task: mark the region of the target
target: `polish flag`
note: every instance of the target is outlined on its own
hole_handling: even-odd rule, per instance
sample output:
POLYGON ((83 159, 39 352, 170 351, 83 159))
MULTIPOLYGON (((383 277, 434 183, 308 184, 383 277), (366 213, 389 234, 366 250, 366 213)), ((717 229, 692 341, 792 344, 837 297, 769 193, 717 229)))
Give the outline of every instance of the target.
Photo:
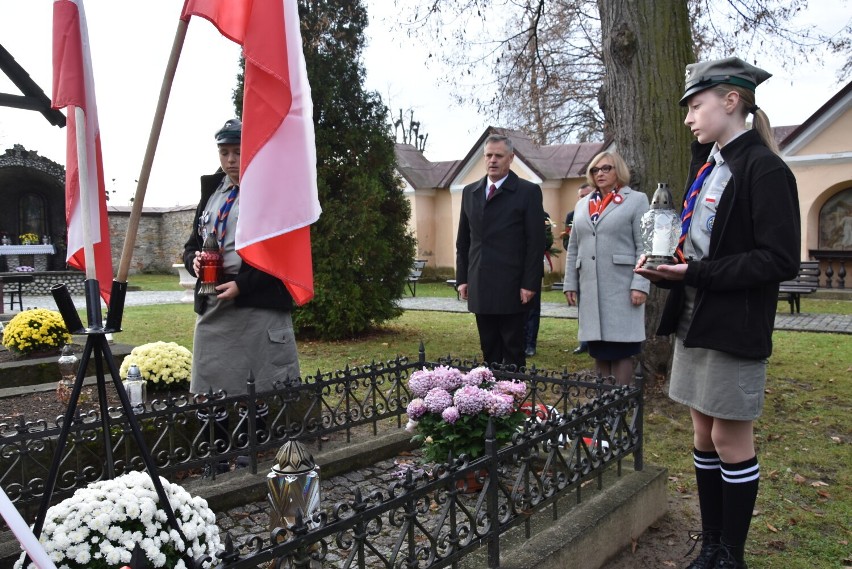
POLYGON ((81 270, 87 270, 87 262, 94 264, 94 270, 85 272, 95 275, 99 283, 101 296, 108 304, 113 274, 100 137, 88 33, 82 0, 56 0, 54 4, 53 23, 53 80, 52 109, 68 108, 67 127, 66 184, 67 264, 81 270), (84 148, 78 148, 78 126, 77 109, 83 110, 84 124, 79 126, 85 132, 84 148), (81 183, 78 156, 85 157, 87 176, 81 183), (84 249, 89 239, 93 245, 94 257, 86 260, 84 249), (84 211, 89 211, 87 225, 83 220, 84 211), (88 236, 83 229, 88 225, 88 236))
POLYGON ((310 233, 310 225, 319 219, 321 211, 318 198, 315 143, 310 92, 302 47, 297 0, 186 0, 181 19, 186 21, 194 14, 212 22, 223 35, 242 46, 245 59, 245 80, 243 97, 240 193, 240 210, 235 234, 237 251, 245 262, 281 279, 297 304, 302 305, 314 296, 310 233))

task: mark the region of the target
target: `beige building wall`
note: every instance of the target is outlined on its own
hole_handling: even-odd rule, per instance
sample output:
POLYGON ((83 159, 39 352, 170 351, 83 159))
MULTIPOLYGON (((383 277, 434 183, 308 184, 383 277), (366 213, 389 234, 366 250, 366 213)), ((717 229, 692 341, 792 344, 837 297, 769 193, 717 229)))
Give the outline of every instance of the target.
MULTIPOLYGON (((415 190, 407 185, 405 194, 411 204, 412 216, 408 226, 417 240, 417 258, 428 260, 428 267, 455 270, 455 245, 461 208, 462 189, 467 184, 476 182, 484 176, 485 168, 484 158, 478 158, 462 171, 451 189, 444 188, 415 190)), ((574 178, 542 182, 538 176, 519 160, 513 163, 513 170, 522 178, 538 183, 542 188, 544 210, 550 214, 553 224, 554 246, 562 251, 562 244, 559 236, 565 228, 564 223, 565 215, 575 207, 577 200, 577 191, 585 178, 574 178)), ((560 255, 554 262, 554 272, 562 273, 564 258, 560 255)))
MULTIPOLYGON (((801 259, 806 260, 810 258, 809 250, 819 249, 819 213, 825 202, 841 191, 852 187, 852 125, 852 108, 840 114, 833 116, 824 124, 814 125, 814 137, 799 144, 794 144, 786 150, 784 157, 796 178, 799 194, 802 230, 801 259)), ((806 139, 810 133, 806 132, 802 134, 806 139)))

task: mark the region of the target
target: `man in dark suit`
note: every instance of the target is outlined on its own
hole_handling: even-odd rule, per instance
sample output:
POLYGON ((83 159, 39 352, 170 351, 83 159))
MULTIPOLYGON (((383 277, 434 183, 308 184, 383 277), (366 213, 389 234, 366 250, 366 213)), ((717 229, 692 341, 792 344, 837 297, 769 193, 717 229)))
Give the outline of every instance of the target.
POLYGON ((468 309, 475 314, 485 363, 512 364, 519 367, 525 366, 524 345, 524 327, 529 303, 540 291, 543 274, 542 254, 544 246, 542 191, 539 186, 519 178, 510 168, 514 155, 512 141, 505 136, 491 135, 486 139, 484 150, 487 174, 483 179, 464 187, 456 246, 456 277, 460 298, 468 300, 468 309))

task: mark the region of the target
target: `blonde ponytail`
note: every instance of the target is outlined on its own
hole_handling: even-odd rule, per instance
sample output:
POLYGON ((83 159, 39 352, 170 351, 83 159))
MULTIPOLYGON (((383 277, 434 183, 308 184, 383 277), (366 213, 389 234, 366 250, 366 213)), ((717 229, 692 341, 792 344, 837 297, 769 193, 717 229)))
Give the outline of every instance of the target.
POLYGON ((728 84, 721 84, 713 88, 719 96, 723 96, 729 92, 734 91, 738 93, 742 107, 743 115, 752 114, 753 118, 752 125, 753 129, 757 131, 763 142, 773 153, 780 154, 780 150, 774 137, 771 127, 769 119, 765 112, 756 105, 755 100, 755 93, 748 89, 739 86, 728 84))

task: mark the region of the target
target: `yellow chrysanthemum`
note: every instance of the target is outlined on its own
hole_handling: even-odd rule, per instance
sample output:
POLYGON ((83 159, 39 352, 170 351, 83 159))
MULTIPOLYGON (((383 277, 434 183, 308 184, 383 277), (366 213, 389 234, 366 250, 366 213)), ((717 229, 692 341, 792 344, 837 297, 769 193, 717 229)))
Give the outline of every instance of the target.
POLYGON ((12 318, 4 330, 3 335, 3 345, 11 351, 25 355, 38 351, 46 350, 60 346, 71 341, 71 337, 59 312, 45 309, 34 309, 21 312, 12 318))
POLYGON ((192 354, 188 349, 173 342, 165 342, 159 341, 138 346, 124 359, 120 368, 120 374, 122 378, 126 378, 130 365, 134 364, 138 366, 143 379, 155 385, 170 385, 176 383, 186 383, 190 376, 192 361, 192 354))

